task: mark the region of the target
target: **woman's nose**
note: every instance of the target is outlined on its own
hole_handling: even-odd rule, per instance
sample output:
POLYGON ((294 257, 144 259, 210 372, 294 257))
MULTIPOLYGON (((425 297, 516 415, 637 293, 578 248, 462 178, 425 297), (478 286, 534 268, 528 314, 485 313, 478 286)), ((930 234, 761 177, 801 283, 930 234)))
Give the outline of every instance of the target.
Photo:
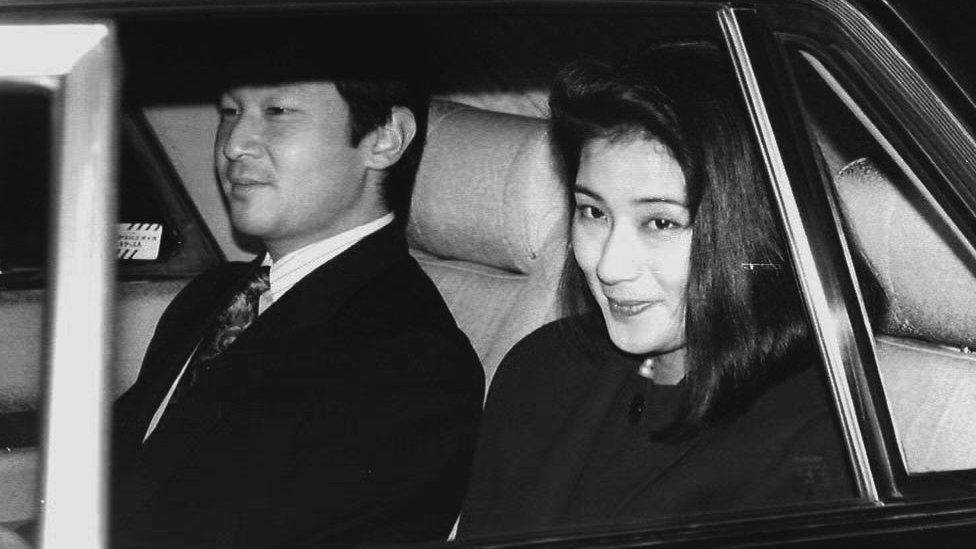
POLYGON ((609 234, 604 244, 596 271, 598 277, 603 284, 611 285, 635 279, 639 273, 639 244, 635 236, 624 230, 615 228, 609 234))
POLYGON ((257 124, 241 114, 232 119, 221 122, 220 133, 222 140, 221 150, 226 158, 230 160, 237 160, 246 156, 256 156, 260 150, 260 132, 257 124))

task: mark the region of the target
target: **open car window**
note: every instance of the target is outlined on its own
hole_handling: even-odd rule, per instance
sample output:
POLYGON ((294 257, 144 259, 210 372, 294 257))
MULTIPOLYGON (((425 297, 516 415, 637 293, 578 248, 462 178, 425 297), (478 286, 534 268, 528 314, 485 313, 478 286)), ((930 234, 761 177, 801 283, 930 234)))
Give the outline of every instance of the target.
POLYGON ((971 195, 973 141, 964 132, 965 111, 952 110, 954 95, 934 95, 903 57, 889 63, 870 62, 893 54, 867 39, 875 31, 859 25, 835 28, 797 19, 797 13, 784 10, 775 16, 792 78, 802 105, 802 118, 820 156, 823 182, 830 195, 837 226, 844 236, 848 265, 858 278, 869 276, 879 284, 851 300, 863 302, 867 328, 861 343, 872 350, 868 359, 862 356, 860 393, 870 413, 865 424, 874 437, 883 496, 894 499, 923 499, 970 493, 976 454, 972 448, 973 348, 976 338, 972 315, 976 274, 971 195))
MULTIPOLYGON (((123 119, 120 165, 116 254, 121 278, 126 280, 193 275, 220 260, 220 253, 174 174, 145 121, 134 112, 123 119)), ((5 123, 0 140, 4 147, 6 171, 3 181, 3 228, 0 253, 0 289, 25 289, 42 287, 44 283, 46 252, 49 241, 50 157, 50 103, 46 90, 22 88, 19 92, 9 91, 3 106, 5 123)))
MULTIPOLYGON (((796 432, 782 433, 794 410, 776 408, 754 433, 729 428, 749 407, 718 419, 705 444, 664 443, 637 431, 642 417, 659 409, 638 397, 639 369, 606 407, 578 407, 600 425, 587 440, 552 448, 579 457, 574 471, 542 468, 516 484, 531 485, 539 479, 566 479, 567 521, 533 520, 549 511, 524 500, 527 527, 505 525, 464 536, 464 515, 457 546, 610 539, 673 540, 729 536, 770 524, 802 524, 813 516, 843 522, 845 513, 869 510, 904 493, 969 495, 976 466, 975 406, 976 249, 956 210, 946 209, 939 178, 918 167, 938 140, 889 139, 894 117, 846 78, 837 56, 823 55, 815 32, 790 28, 775 49, 733 44, 734 8, 702 2, 649 4, 622 3, 600 8, 588 5, 487 8, 460 5, 440 10, 391 8, 247 13, 187 14, 126 12, 113 18, 120 65, 117 161, 111 183, 118 193, 117 210, 111 214, 117 295, 109 337, 108 396, 116 397, 132 384, 160 313, 189 278, 224 260, 251 260, 261 248, 231 229, 213 172, 215 77, 245 30, 259 28, 270 43, 302 35, 294 30, 318 26, 323 34, 373 37, 379 48, 397 46, 402 35, 382 31, 407 25, 415 38, 416 68, 432 92, 425 151, 419 169, 406 231, 411 253, 434 282, 481 359, 488 379, 511 380, 500 367, 510 350, 539 327, 564 317, 557 292, 568 252, 569 208, 549 129, 548 89, 560 67, 583 57, 625 59, 663 42, 707 42, 716 46, 741 84, 733 100, 750 125, 745 144, 771 157, 777 143, 796 150, 795 133, 764 128, 746 81, 755 76, 742 59, 771 57, 788 66, 790 87, 764 99, 796 107, 797 126, 813 137, 811 150, 785 157, 786 166, 819 163, 827 190, 815 179, 798 201, 816 194, 835 208, 820 221, 843 229, 828 260, 856 282, 846 305, 869 329, 846 356, 821 335, 836 328, 833 317, 817 316, 816 299, 833 306, 811 274, 789 279, 802 299, 795 308, 812 329, 811 346, 798 357, 811 393, 822 394, 814 417, 796 432), (732 477, 744 464, 757 466, 751 485, 732 477), (783 454, 763 453, 764 443, 783 435, 783 454), (734 449, 709 458, 709 443, 734 449), (928 479, 941 487, 936 493, 915 482, 928 479), (642 460, 668 454, 676 461, 642 460)), ((6 172, 0 175, 0 366, 0 448, 15 458, 0 463, 0 473, 19 475, 16 494, 0 504, 0 526, 25 531, 44 511, 39 481, 37 411, 44 412, 44 303, 51 289, 47 252, 57 225, 50 208, 58 111, 49 88, 18 82, 0 84, 0 156, 6 172)), ((795 245, 810 228, 784 214, 784 201, 768 197, 761 211, 777 220, 776 237, 795 245)), ((738 262, 741 272, 757 277, 797 271, 796 245, 782 258, 738 262)), ((799 182, 773 178, 767 193, 780 197, 799 182)), ((770 8, 772 27, 786 18, 770 8)), ((539 429, 541 441, 561 424, 539 429)), ((690 76, 705 69, 687 65, 690 76)), ((759 70, 760 85, 771 75, 759 70)))
MULTIPOLYGON (((424 39, 425 58, 417 59, 417 70, 427 75, 435 100, 431 113, 427 155, 420 168, 407 234, 415 256, 434 279, 482 357, 489 378, 512 346, 544 323, 558 318, 558 269, 533 274, 537 264, 560 267, 565 261, 569 208, 554 162, 547 126, 549 86, 558 70, 569 61, 589 56, 622 61, 662 42, 708 42, 720 51, 730 75, 736 70, 714 8, 689 7, 599 12, 590 9, 411 15, 409 21, 424 39), (533 291, 547 296, 545 316, 515 319, 492 316, 534 297, 533 291), (528 241, 528 257, 505 246, 528 241), (532 200, 511 201, 512 193, 532 200)), ((582 502, 567 521, 532 521, 532 527, 490 526, 465 540, 474 543, 505 536, 525 539, 540 535, 591 536, 620 528, 646 529, 707 524, 769 514, 800 515, 818 509, 858 505, 864 500, 851 469, 847 436, 837 415, 824 363, 815 345, 808 345, 783 366, 803 377, 767 383, 779 402, 757 407, 743 406, 716 421, 704 445, 654 440, 634 417, 633 395, 621 393, 623 406, 595 409, 593 419, 614 426, 577 448, 581 464, 563 480, 580 495, 567 498, 582 502), (815 395, 810 407, 788 408, 796 403, 776 391, 815 395), (750 414, 755 425, 744 434, 723 426, 750 414), (750 476, 728 483, 729 468, 746 468, 750 476), (771 439, 782 443, 766 454, 755 450, 771 439), (721 466, 722 447, 734 449, 730 463, 721 466), (648 470, 643 460, 668 456, 648 470), (674 490, 675 498, 659 498, 657 490, 674 490), (714 443, 719 449, 714 461, 707 453, 714 443)), ((240 38, 241 29, 255 28, 255 20, 228 16, 208 21, 133 17, 119 21, 119 50, 125 68, 122 88, 129 115, 120 118, 118 271, 123 279, 142 272, 148 278, 169 274, 166 264, 189 248, 189 227, 198 220, 191 210, 179 217, 180 204, 216 193, 209 148, 185 143, 207 143, 216 123, 212 77, 221 59, 217 45, 240 38), (185 195, 171 189, 181 180, 192 187, 185 195), (147 159, 162 152, 170 157, 160 165, 147 159)), ((367 14, 280 19, 268 32, 289 35, 291 26, 306 28, 313 22, 351 37, 388 24, 402 14, 367 14)), ((735 267, 739 277, 781 276, 800 295, 788 255, 777 261, 747 258, 735 267)), ((113 386, 123 390, 139 367, 138 344, 110 368, 113 386)), ((214 238, 234 257, 254 252, 253 244, 228 231, 214 238)), ((767 218, 779 219, 768 188, 756 201, 767 218)), ((746 121, 746 102, 738 89, 731 89, 729 99, 746 121)), ((647 385, 636 369, 623 392, 647 385)), ((710 75, 706 66, 687 66, 688 74, 700 73, 704 83, 710 75)), ((219 209, 206 212, 204 221, 218 223, 219 209)), ((752 133, 743 136, 747 147, 761 147, 752 133)), ((795 301, 795 313, 810 323, 800 300, 795 301)), ((777 239, 788 239, 782 227, 776 224, 777 239)), ((132 301, 120 300, 123 315, 132 301)))
POLYGON ((826 164, 830 170, 850 242, 855 243, 879 277, 886 298, 885 311, 873 326, 879 374, 904 466, 909 474, 976 469, 976 450, 970 447, 974 422, 969 415, 976 389, 976 379, 971 379, 976 359, 971 355, 976 339, 971 316, 976 292, 976 252, 877 127, 822 63, 809 54, 798 54, 796 65, 810 118, 819 122, 817 129, 826 164))
MULTIPOLYGON (((627 58, 666 41, 709 42, 722 51, 730 75, 735 68, 714 8, 670 6, 666 9, 633 10, 552 9, 397 15, 423 37, 427 57, 416 58, 433 91, 426 147, 416 182, 407 234, 412 252, 439 287, 462 329, 469 335, 490 379, 512 346, 561 314, 555 295, 565 255, 569 215, 562 182, 552 168, 554 161, 547 129, 549 85, 563 64, 582 57, 627 58)), ((660 527, 697 525, 774 514, 801 515, 815 509, 859 505, 863 500, 851 470, 844 433, 830 397, 829 382, 819 353, 812 347, 792 364, 806 373, 813 393, 821 395, 811 430, 792 439, 800 446, 830 446, 829 456, 814 449, 735 458, 729 467, 755 463, 758 470, 775 471, 776 481, 756 477, 756 489, 741 499, 727 493, 713 499, 685 491, 696 469, 662 475, 646 471, 637 455, 669 452, 677 458, 684 446, 651 442, 631 422, 632 393, 619 406, 598 410, 594 421, 613 421, 614 431, 575 449, 581 460, 576 499, 587 502, 577 520, 546 525, 530 516, 531 527, 501 525, 467 536, 462 515, 460 541, 474 543, 495 539, 530 539, 539 535, 590 536, 620 528, 653 530, 660 527), (683 493, 672 500, 654 497, 656 481, 683 493)), ((206 110, 208 65, 201 63, 197 52, 215 50, 190 44, 220 42, 222 36, 198 21, 186 26, 176 45, 165 24, 155 20, 131 20, 121 28, 123 52, 133 69, 130 83, 142 96, 167 151, 186 151, 180 125, 165 124, 166 116, 178 116, 193 129, 192 140, 212 133, 217 118, 206 110), (145 56, 170 55, 168 64, 144 62, 145 56), (191 86, 166 71, 195 75, 191 86), (145 69, 163 65, 162 72, 145 69)), ((381 11, 365 16, 351 15, 301 19, 302 29, 312 24, 354 35, 360 26, 384 27, 392 21, 381 11)), ((693 448, 680 463, 703 463, 698 480, 705 494, 726 483, 727 467, 717 466, 693 448)), ((210 152, 197 147, 177 163, 185 177, 210 178, 210 152)), ((736 265, 745 276, 776 276, 779 271, 796 287, 790 266, 757 259, 736 265)), ((218 20, 228 41, 255 23, 251 19, 229 17, 218 20)), ((765 441, 782 435, 778 424, 749 434, 765 441)), ((745 100, 733 88, 731 102, 745 112, 745 100)), ((705 67, 688 66, 689 75, 701 70, 703 82, 709 76, 705 67)), ((776 219, 773 201, 761 205, 765 213, 776 219)), ((284 18, 274 32, 288 33, 290 21, 284 18)), ((716 436, 736 447, 731 431, 716 436)), ((745 137, 750 147, 760 147, 751 133, 745 137)), ((797 312, 806 319, 801 301, 796 303, 797 312)))

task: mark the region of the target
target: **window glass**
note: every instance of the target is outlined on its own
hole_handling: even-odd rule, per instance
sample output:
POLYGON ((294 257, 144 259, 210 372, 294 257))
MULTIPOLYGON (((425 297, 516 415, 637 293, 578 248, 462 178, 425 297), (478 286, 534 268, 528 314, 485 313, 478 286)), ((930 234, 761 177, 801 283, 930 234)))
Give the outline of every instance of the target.
POLYGON ((34 516, 38 510, 36 486, 38 433, 40 429, 36 388, 39 376, 40 338, 44 317, 43 290, 37 289, 15 292, 6 291, 10 286, 39 284, 36 267, 44 263, 47 246, 47 221, 51 164, 52 99, 49 90, 41 85, 7 82, 0 84, 0 221, 0 350, 0 487, 0 540, 6 540, 4 527, 14 529, 34 516))
MULTIPOLYGON (((793 512, 859 502, 850 471, 844 439, 760 162, 738 163, 757 148, 713 11, 679 13, 674 7, 662 13, 592 12, 438 15, 409 20, 416 34, 430 41, 430 84, 436 98, 425 160, 421 167, 408 234, 413 251, 436 283, 492 375, 484 348, 499 347, 498 361, 508 354, 493 381, 475 478, 459 525, 462 539, 546 531, 572 534, 622 527, 672 525, 740 517, 742 512, 793 512), (663 42, 712 45, 722 71, 705 62, 683 64, 679 71, 634 73, 650 89, 675 74, 707 91, 718 73, 729 72, 723 114, 736 119, 719 134, 702 131, 711 121, 686 121, 689 139, 705 139, 720 162, 695 164, 714 187, 691 191, 691 170, 677 152, 642 134, 596 142, 575 181, 560 180, 548 127, 548 89, 558 70, 569 61, 594 57, 620 64, 663 42), (556 296, 571 221, 591 238, 579 238, 568 269, 579 278, 574 296, 556 296), (707 413, 681 431, 666 432, 670 419, 706 400, 691 391, 709 391, 707 413), (601 230, 629 223, 632 233, 614 233, 615 257, 604 258, 601 230), (500 317, 532 307, 544 302, 554 317, 500 317), (613 263, 642 274, 639 285, 606 269, 613 263), (688 353, 698 353, 695 388, 681 361, 688 353), (646 159, 654 159, 655 177, 628 177, 627 168, 635 165, 647 173, 646 159), (630 322, 651 309, 665 312, 632 330, 630 322), (722 358, 721 382, 703 384, 722 358), (693 352, 684 338, 686 323, 696 335, 693 352), (584 303, 572 313, 560 306, 578 298, 584 303), (530 272, 539 263, 559 266, 550 272, 530 272), (530 261, 521 259, 523 242, 529 242, 530 261)), ((128 99, 144 103, 212 103, 211 81, 216 65, 193 40, 213 34, 214 20, 173 33, 174 22, 156 19, 120 21, 128 99)), ((145 133, 123 124, 120 171, 121 275, 185 251, 184 217, 174 223, 173 195, 160 191, 169 175, 159 170, 145 133)), ((327 18, 383 41, 376 17, 365 20, 327 18)), ((289 34, 288 24, 272 25, 261 19, 262 31, 289 34)), ((138 343, 126 349, 137 366, 142 354, 138 343)), ((203 170, 212 182, 212 165, 203 170)))
POLYGON ((51 101, 46 89, 25 87, 17 89, 0 89, 0 121, 0 162, 4 168, 0 179, 0 264, 0 274, 4 278, 30 276, 44 260, 46 244, 51 142, 51 101))
MULTIPOLYGON (((461 539, 560 531, 569 535, 621 526, 675 524, 750 511, 794 511, 858 501, 842 433, 760 162, 737 164, 741 148, 757 149, 713 10, 671 10, 657 13, 573 11, 398 15, 395 36, 406 28, 423 39, 421 65, 435 98, 407 230, 409 243, 474 344, 492 381, 480 449, 458 533, 461 539), (718 94, 734 113, 733 129, 708 143, 722 161, 706 198, 685 186, 683 167, 651 138, 609 140, 607 154, 586 169, 586 185, 573 206, 565 200, 574 185, 558 178, 549 127, 549 88, 562 66, 587 57, 622 65, 665 42, 677 51, 707 42, 728 85, 718 94), (722 366, 728 390, 712 390, 716 403, 700 428, 666 434, 662 431, 685 405, 690 388, 664 366, 684 353, 685 285, 694 283, 696 348, 704 357, 731 356, 722 366), (605 318, 598 302, 609 302, 604 285, 596 282, 601 221, 614 217, 638 229, 618 252, 621 261, 645 269, 640 284, 617 281, 613 313, 605 318), (570 266, 594 281, 575 289, 591 308, 563 313, 557 293, 570 219, 592 230, 588 249, 595 254, 570 266), (610 340, 613 317, 639 316, 644 305, 666 313, 636 331, 638 340, 657 333, 668 342, 635 347, 610 340), (624 172, 634 158, 660 160, 680 182, 666 189, 643 183, 659 177, 626 179, 624 172), (576 326, 583 353, 562 345, 563 326, 576 326), (521 315, 538 303, 555 312, 550 317, 521 315), (751 324, 788 326, 775 334, 751 324), (726 219, 745 240, 730 240, 726 219), (531 260, 521 260, 522 242, 529 242, 531 260), (736 302, 711 286, 734 289, 736 302), (691 245, 696 230, 707 236, 691 245), (650 271, 670 273, 657 281, 650 271)), ((216 61, 199 53, 241 55, 239 50, 198 45, 238 42, 254 20, 182 23, 179 36, 157 21, 133 20, 119 28, 131 97, 151 104, 212 103, 216 61)), ((260 23, 262 39, 273 45, 281 32, 294 44, 299 28, 338 29, 337 36, 355 36, 361 26, 382 30, 390 22, 379 16, 260 23)), ((702 59, 671 72, 631 74, 651 89, 677 73, 703 91, 711 87, 716 68, 702 59)), ((691 120, 688 135, 710 126, 691 120)), ((199 170, 212 180, 211 164, 199 170)))
MULTIPOLYGON (((670 524, 744 510, 800 510, 816 505, 857 502, 843 439, 820 359, 811 335, 775 361, 778 367, 724 395, 728 408, 717 408, 704 427, 684 438, 653 435, 676 414, 690 381, 670 386, 650 372, 656 359, 667 365, 666 353, 618 346, 612 321, 598 306, 624 287, 639 300, 638 285, 600 278, 597 256, 583 240, 573 242, 576 264, 591 283, 580 291, 593 292, 596 302, 584 318, 576 341, 585 351, 564 342, 561 330, 573 324, 566 317, 546 328, 530 327, 494 373, 467 505, 462 512, 459 531, 461 539, 544 531, 579 532, 585 528, 670 524)), ((716 184, 698 210, 693 230, 705 234, 688 251, 697 270, 688 284, 701 284, 694 310, 698 345, 727 349, 731 355, 746 353, 731 337, 750 314, 806 318, 783 238, 760 164, 746 165, 731 161, 728 150, 711 150, 738 173, 735 186, 722 186, 726 173, 710 173, 716 184), (723 308, 710 283, 721 284, 710 276, 727 276, 738 284, 757 288, 740 307, 723 308), (730 243, 719 211, 737 199, 751 215, 730 220, 745 240, 730 243), (723 271, 715 262, 734 259, 734 271, 723 271), (766 239, 780 243, 777 253, 770 253, 766 239)), ((476 210, 468 205, 464 215, 474 221, 492 214, 490 179, 477 170, 499 169, 489 161, 496 154, 498 165, 511 166, 502 146, 508 138, 535 152, 535 141, 548 134, 516 131, 510 119, 494 111, 547 116, 548 85, 532 88, 529 108, 469 83, 462 93, 445 94, 449 101, 465 100, 482 111, 479 125, 452 135, 452 126, 467 120, 461 114, 439 118, 428 136, 427 155, 452 146, 453 154, 440 153, 465 170, 464 186, 483 185, 476 210), (500 146, 466 148, 466 139, 446 144, 443 135, 474 136, 500 146)), ((565 206, 574 226, 596 230, 604 220, 622 224, 632 217, 611 202, 640 202, 661 189, 630 180, 614 170, 627 164, 627 145, 642 141, 623 139, 609 145, 605 161, 581 162, 574 202, 565 206), (615 189, 606 188, 610 173, 617 176, 615 189)), ((455 311, 465 328, 484 329, 490 287, 470 268, 461 276, 434 259, 424 258, 437 274, 448 303, 462 303, 455 311), (482 299, 464 295, 484 287, 482 299)), ((757 148, 713 15, 686 24, 681 40, 687 44, 704 41, 716 45, 732 83, 723 97, 742 125, 738 134, 723 134, 707 146, 757 148)), ((545 59, 549 83, 559 66, 580 56, 606 53, 579 40, 572 51, 531 47, 532 58, 545 59)), ((518 172, 534 175, 512 179, 508 190, 549 183, 535 174, 558 157, 540 155, 534 160, 517 159, 518 172)), ((642 33, 631 50, 620 51, 619 40, 612 61, 631 60, 670 36, 642 33)), ((713 89, 714 66, 692 62, 681 67, 682 77, 713 89)), ((463 262, 492 266, 487 254, 463 254, 472 247, 452 242, 451 267, 463 262)), ((635 239, 624 244, 623 263, 649 261, 648 240, 635 239)), ((494 33, 508 31, 504 48, 519 49, 519 19, 500 19, 494 33)), ((507 205, 503 214, 543 225, 533 205, 507 205)), ((492 75, 507 84, 510 67, 496 63, 490 71, 465 74, 471 83, 492 75)), ((666 88, 674 72, 641 72, 635 77, 666 88)), ((477 26, 450 26, 465 31, 469 47, 486 47, 477 26)), ((415 242, 435 253, 442 249, 430 234, 418 229, 415 242)), ((668 223, 693 223, 669 211, 652 213, 668 223)), ((663 17, 648 17, 647 28, 668 28, 663 17)), ((644 264, 648 271, 668 270, 675 266, 664 259, 664 264, 644 264)), ((595 27, 629 24, 609 19, 586 22, 595 27)), ((551 201, 567 183, 557 180, 546 198, 551 201)), ((664 295, 674 289, 666 279, 654 291, 664 295)), ((467 231, 455 230, 450 237, 462 242, 467 231)), ((421 176, 439 173, 433 161, 421 176)), ((417 192, 428 193, 428 181, 420 180, 417 192)), ((454 54, 485 61, 462 50, 454 54)), ((639 181, 661 181, 660 173, 639 181)), ((551 152, 551 141, 537 148, 551 152)), ((761 337, 739 339, 750 345, 761 337)), ((548 121, 532 121, 544 130, 548 121)), ((661 246, 654 257, 667 257, 661 246)), ((572 35, 556 28, 553 35, 572 35)), ((566 235, 565 224, 555 234, 566 235)))
MULTIPOLYGON (((42 284, 48 233, 48 205, 50 178, 50 101, 43 92, 15 94, 0 107, 5 123, 0 131, 0 144, 6 168, 3 178, 2 229, 0 236, 0 288, 25 288, 42 284)), ((182 237, 171 213, 165 209, 158 186, 152 183, 153 172, 147 166, 146 152, 138 149, 131 134, 136 130, 130 123, 124 129, 120 156, 118 245, 117 250, 121 273, 124 277, 129 271, 128 265, 150 262, 162 264, 177 252, 182 243, 182 237)))
POLYGON ((976 252, 933 199, 926 188, 859 103, 820 60, 810 53, 798 52, 791 57, 808 120, 829 172, 851 249, 863 258, 877 280, 882 300, 866 295, 874 337, 878 371, 901 458, 908 474, 976 469, 976 438, 973 429, 976 424, 976 357, 972 352, 976 345, 976 252))
MULTIPOLYGON (((0 289, 19 284, 33 284, 37 279, 38 266, 44 263, 46 254, 52 123, 51 116, 52 101, 48 89, 38 86, 5 84, 0 90, 0 163, 2 169, 0 176, 0 289)), ((38 290, 15 294, 5 293, 0 299, 0 349, 3 382, 0 391, 0 447, 13 448, 36 445, 37 429, 36 416, 24 413, 37 407, 33 395, 24 389, 35 384, 37 374, 33 360, 40 356, 40 332, 43 318, 42 295, 38 290)))
MULTIPOLYGON (((144 158, 140 158, 139 154, 131 140, 123 139, 120 161, 119 213, 117 257, 122 263, 164 261, 175 253, 181 242, 180 235, 172 218, 164 208, 158 195, 159 191, 150 184, 144 158)), ((125 265, 121 266, 125 273, 125 265)))

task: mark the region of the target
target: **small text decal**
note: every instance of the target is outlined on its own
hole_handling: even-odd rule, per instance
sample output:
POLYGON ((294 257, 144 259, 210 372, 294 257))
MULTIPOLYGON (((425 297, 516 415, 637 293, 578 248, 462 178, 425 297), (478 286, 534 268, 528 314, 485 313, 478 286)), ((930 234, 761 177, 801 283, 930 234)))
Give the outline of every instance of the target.
POLYGON ((162 237, 162 225, 158 223, 118 223, 118 230, 117 258, 123 260, 155 260, 159 257, 160 244, 162 237))

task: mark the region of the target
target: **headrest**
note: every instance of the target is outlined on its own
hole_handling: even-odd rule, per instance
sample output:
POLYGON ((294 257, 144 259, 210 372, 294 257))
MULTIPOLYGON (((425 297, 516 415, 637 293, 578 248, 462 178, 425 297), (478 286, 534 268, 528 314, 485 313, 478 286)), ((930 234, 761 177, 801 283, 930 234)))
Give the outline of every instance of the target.
POLYGON ((554 240, 564 237, 567 225, 564 192, 552 164, 545 120, 492 112, 452 103, 434 101, 431 108, 426 145, 418 171, 406 234, 412 247, 441 258, 468 261, 519 273, 528 273, 543 247, 554 240))
POLYGON ((919 194, 910 198, 905 194, 914 191, 898 189, 868 159, 859 159, 841 169, 837 177, 837 188, 843 212, 859 246, 880 279, 888 299, 889 311, 879 331, 888 335, 916 338, 959 347, 976 347, 976 259, 946 219, 919 194))

